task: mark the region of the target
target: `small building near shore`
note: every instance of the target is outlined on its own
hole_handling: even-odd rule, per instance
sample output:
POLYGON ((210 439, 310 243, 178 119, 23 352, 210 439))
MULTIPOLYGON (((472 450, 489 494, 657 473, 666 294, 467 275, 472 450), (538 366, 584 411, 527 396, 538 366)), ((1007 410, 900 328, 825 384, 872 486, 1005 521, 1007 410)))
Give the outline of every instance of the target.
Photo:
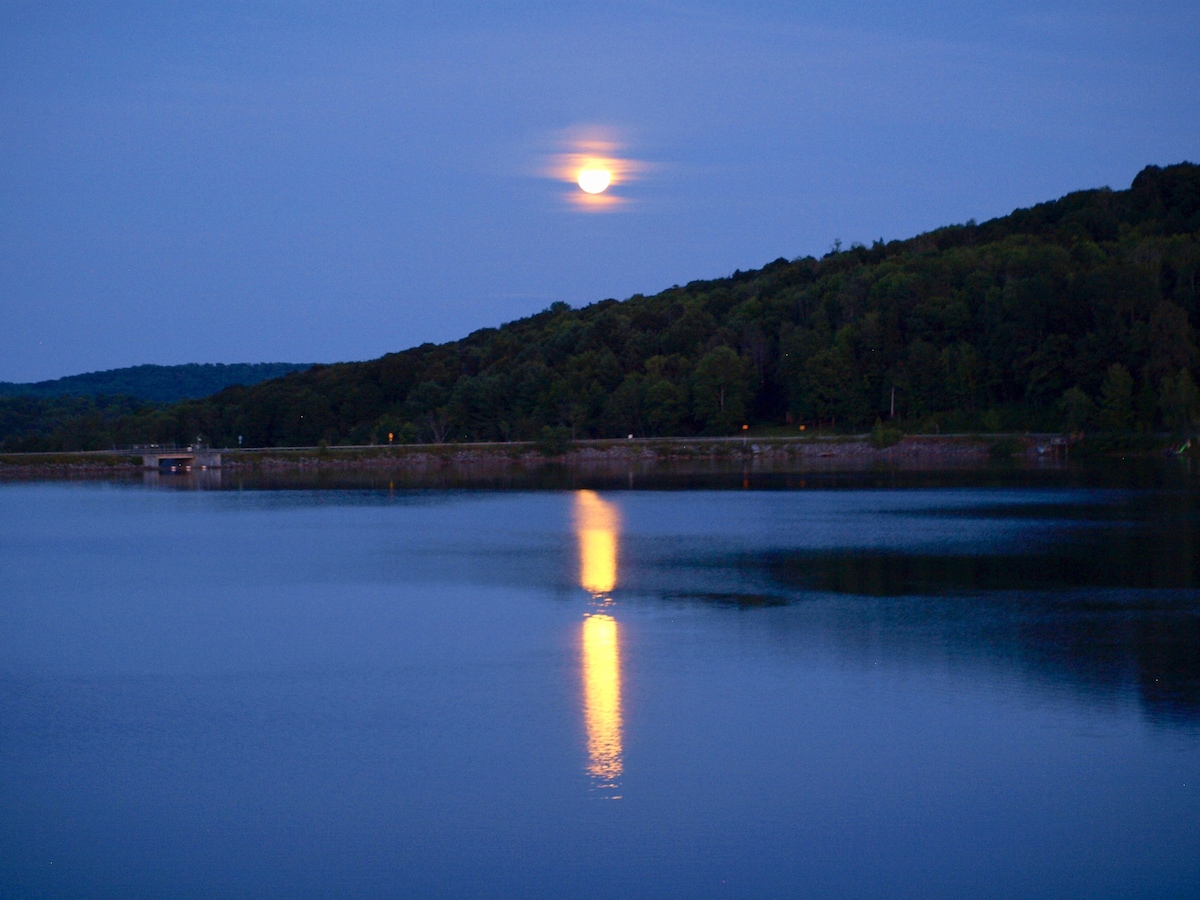
POLYGON ((221 452, 202 445, 196 445, 178 449, 155 445, 133 447, 136 452, 141 452, 143 468, 162 471, 221 468, 221 452))

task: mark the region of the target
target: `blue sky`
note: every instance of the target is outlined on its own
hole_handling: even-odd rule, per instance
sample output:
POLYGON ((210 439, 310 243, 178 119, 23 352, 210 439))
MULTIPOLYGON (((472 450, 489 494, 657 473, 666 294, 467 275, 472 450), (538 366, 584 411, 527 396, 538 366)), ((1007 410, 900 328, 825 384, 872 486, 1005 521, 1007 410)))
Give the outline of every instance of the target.
POLYGON ((1200 3, 884 3, 857 3, 83 3, 0 3, 0 380, 34 380, 139 363, 353 360, 457 336, 540 310, 557 299, 579 305, 756 267, 777 257, 825 253, 832 242, 900 238, 946 223, 987 218, 1077 189, 1105 185, 1123 188, 1142 166, 1200 159, 1200 3), (619 137, 623 155, 647 164, 616 212, 595 213, 563 201, 573 188, 546 175, 546 162, 570 136, 591 130, 619 137))

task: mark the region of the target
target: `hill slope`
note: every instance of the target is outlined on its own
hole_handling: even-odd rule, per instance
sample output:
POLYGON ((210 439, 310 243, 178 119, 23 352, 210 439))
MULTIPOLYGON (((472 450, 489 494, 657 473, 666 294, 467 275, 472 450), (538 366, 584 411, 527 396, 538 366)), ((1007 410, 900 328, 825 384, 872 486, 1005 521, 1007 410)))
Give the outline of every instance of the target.
POLYGON ((92 418, 93 426, 34 427, 3 441, 8 449, 54 449, 145 440, 187 440, 201 433, 218 445, 281 446, 403 440, 500 440, 536 437, 547 425, 568 428, 578 436, 726 434, 744 424, 820 423, 839 428, 862 428, 894 412, 906 428, 1188 430, 1200 416, 1195 329, 1200 320, 1200 165, 1144 168, 1127 191, 1087 190, 980 224, 953 225, 904 241, 853 246, 818 259, 777 260, 759 270, 574 310, 560 302, 539 314, 438 346, 428 344, 368 362, 322 366, 250 387, 232 387, 206 399, 92 418))
POLYGON ((252 385, 311 367, 311 364, 273 363, 253 364, 189 364, 170 366, 144 365, 94 372, 34 383, 0 382, 0 397, 87 397, 120 395, 146 401, 164 403, 206 397, 232 385, 252 385))

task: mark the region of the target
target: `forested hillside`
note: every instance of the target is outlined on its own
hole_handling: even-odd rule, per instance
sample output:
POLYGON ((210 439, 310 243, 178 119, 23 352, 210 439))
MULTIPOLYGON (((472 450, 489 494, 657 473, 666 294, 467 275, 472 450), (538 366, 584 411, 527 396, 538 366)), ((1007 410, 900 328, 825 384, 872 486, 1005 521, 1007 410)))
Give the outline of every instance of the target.
POLYGON ((0 397, 91 397, 119 395, 140 400, 163 403, 206 397, 232 385, 251 385, 309 368, 311 364, 275 363, 221 364, 144 365, 94 372, 45 381, 29 383, 0 382, 0 397))
POLYGON ((153 440, 188 441, 201 434, 217 445, 275 446, 400 441, 506 440, 538 437, 544 427, 566 427, 576 436, 726 434, 746 424, 861 429, 892 414, 906 430, 1088 429, 1112 432, 1192 429, 1200 412, 1195 331, 1200 315, 1200 166, 1186 164, 1142 170, 1128 191, 1086 190, 987 222, 950 226, 904 241, 838 248, 821 258, 779 259, 759 270, 574 310, 559 302, 537 315, 442 345, 425 345, 364 363, 321 366, 252 387, 233 387, 209 398, 102 418, 85 439, 65 422, 6 439, 7 449, 51 449, 153 440))

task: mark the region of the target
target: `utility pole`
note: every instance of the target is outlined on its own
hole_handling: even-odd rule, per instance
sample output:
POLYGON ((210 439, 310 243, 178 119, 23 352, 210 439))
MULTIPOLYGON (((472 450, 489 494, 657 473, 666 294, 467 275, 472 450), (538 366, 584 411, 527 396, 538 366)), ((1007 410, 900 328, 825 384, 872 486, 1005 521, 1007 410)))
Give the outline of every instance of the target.
POLYGON ((895 387, 893 386, 891 390, 891 399, 890 418, 893 419, 895 418, 895 387))

